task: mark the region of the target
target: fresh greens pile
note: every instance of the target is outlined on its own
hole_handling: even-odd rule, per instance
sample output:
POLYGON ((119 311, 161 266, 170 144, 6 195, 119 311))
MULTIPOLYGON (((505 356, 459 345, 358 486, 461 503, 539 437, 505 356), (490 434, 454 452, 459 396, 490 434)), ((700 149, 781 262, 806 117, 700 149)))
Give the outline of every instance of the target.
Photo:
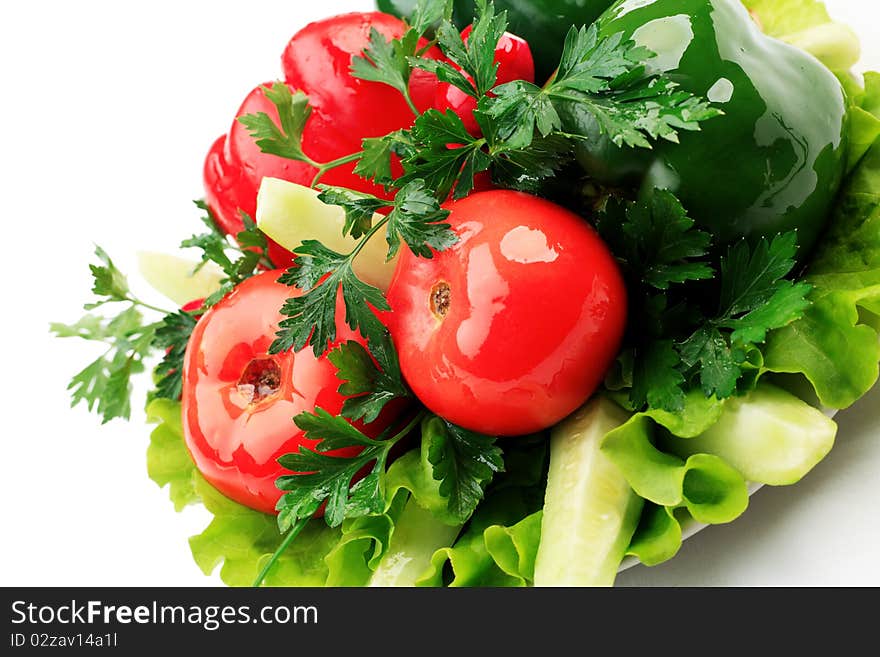
MULTIPOLYGON (((849 171, 827 231, 803 272, 798 270, 795 237, 791 232, 753 244, 718 245, 690 219, 678 199, 666 191, 634 200, 613 194, 596 200, 595 226, 622 264, 631 298, 632 330, 602 393, 628 412, 629 420, 605 436, 601 447, 644 503, 627 552, 650 566, 675 556, 688 522, 726 523, 747 509, 749 482, 779 485, 797 482, 832 447, 833 423, 798 398, 829 408, 846 408, 877 382, 880 359, 880 74, 866 74, 863 86, 848 73, 858 42, 814 0, 743 0, 767 33, 809 50, 840 76, 850 100, 849 171), (788 437, 803 427, 805 460, 793 463, 788 437), (756 422, 778 422, 781 431, 743 433, 756 422), (718 295, 705 294, 707 282, 717 285, 718 295)), ((74 325, 52 325, 56 334, 108 342, 109 352, 73 378, 73 401, 96 405, 104 420, 129 416, 130 378, 155 348, 166 350, 147 412, 155 427, 148 452, 148 475, 161 486, 168 485, 175 509, 200 500, 215 517, 190 543, 196 561, 207 575, 222 563, 221 578, 230 585, 477 585, 510 586, 534 584, 549 458, 547 435, 500 444, 421 412, 394 434, 371 440, 343 418, 320 412, 297 416, 296 423, 328 448, 362 446, 361 455, 345 460, 302 449, 281 459, 288 470, 309 473, 282 477, 278 519, 249 509, 221 496, 197 472, 183 442, 179 402, 183 350, 197 315, 264 263, 266 242, 250 220, 235 249, 207 218, 209 232, 185 241, 224 271, 223 287, 198 309, 165 313, 159 322, 146 323, 121 274, 100 250, 103 265, 93 268, 99 302, 126 305, 113 321, 90 315, 74 325), (420 445, 392 461, 390 452, 414 430, 420 445), (372 464, 368 475, 351 487, 353 474, 372 464), (311 517, 326 502, 326 521, 311 517), (403 556, 412 566, 394 568, 403 556)), ((576 102, 618 147, 649 148, 653 140, 670 140, 721 114, 710 103, 680 90, 669 77, 647 72, 643 62, 652 53, 620 39, 600 39, 594 27, 570 31, 558 71, 544 88, 522 81, 496 86, 492 54, 507 21, 483 2, 467 44, 448 20, 449 2, 419 2, 408 33, 390 42, 374 31, 369 47, 353 64, 353 75, 400 90, 417 116, 412 129, 364 140, 362 152, 331 163, 311 162, 299 143, 310 111, 307 97, 279 84, 266 89, 280 122, 262 113, 241 118, 263 151, 315 165, 322 202, 345 209, 345 233, 359 242, 350 253, 338 253, 313 240, 296 249, 297 263, 281 280, 307 292, 286 302, 274 351, 324 345, 335 337, 336 290, 342 288, 348 323, 369 339, 369 350, 350 342, 330 354, 349 399, 343 417, 371 421, 390 400, 409 396, 386 333, 371 310, 388 308, 381 291, 359 280, 351 264, 367 240, 387 228, 389 259, 404 245, 425 256, 454 244, 441 204, 447 197, 461 198, 474 190, 475 176, 488 171, 497 185, 539 192, 566 177, 574 145, 591 135, 566 133, 562 117, 576 102), (476 99, 481 137, 473 137, 453 112, 417 111, 408 95, 408 79, 415 69, 428 70, 476 99), (397 191, 394 201, 319 183, 327 169, 353 161, 357 173, 397 191), (417 42, 428 34, 458 68, 424 56, 417 42), (391 155, 401 159, 402 176, 392 175, 391 155)), ((566 203, 584 203, 580 195, 562 195, 566 203)))

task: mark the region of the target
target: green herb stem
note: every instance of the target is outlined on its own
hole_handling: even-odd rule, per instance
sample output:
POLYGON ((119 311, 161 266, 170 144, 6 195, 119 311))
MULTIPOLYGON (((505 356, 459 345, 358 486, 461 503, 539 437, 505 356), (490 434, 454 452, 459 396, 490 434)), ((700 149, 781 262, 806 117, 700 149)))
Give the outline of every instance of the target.
POLYGON ((407 104, 413 113, 415 117, 420 117, 421 113, 415 105, 412 99, 408 89, 407 89, 405 93, 401 93, 407 104))
POLYGON ((164 315, 172 314, 174 311, 167 310, 131 297, 126 297, 126 301, 130 302, 135 305, 144 308, 160 313, 164 315))
POLYGON ((339 158, 323 164, 312 161, 309 162, 310 165, 318 169, 318 170, 309 187, 315 188, 318 183, 325 173, 332 169, 349 163, 358 161, 363 155, 363 151, 358 151, 358 152, 339 158))
POLYGON ((252 587, 258 587, 261 585, 268 573, 280 557, 306 525, 311 518, 300 518, 290 529, 284 539, 261 570, 254 581, 252 587))

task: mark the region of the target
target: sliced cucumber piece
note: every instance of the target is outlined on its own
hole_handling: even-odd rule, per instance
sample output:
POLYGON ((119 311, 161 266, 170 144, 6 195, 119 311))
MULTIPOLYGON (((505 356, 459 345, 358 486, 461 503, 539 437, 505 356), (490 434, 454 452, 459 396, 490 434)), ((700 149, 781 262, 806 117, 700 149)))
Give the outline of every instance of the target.
POLYGON ((207 263, 196 271, 197 262, 172 255, 154 252, 139 252, 138 257, 138 264, 141 275, 156 290, 180 306, 197 299, 205 298, 217 290, 224 275, 221 269, 213 263, 207 263))
POLYGON ((410 497, 395 524, 388 549, 371 577, 368 585, 372 587, 413 587, 431 565, 431 558, 438 549, 451 546, 461 529, 461 525, 449 525, 440 521, 429 511, 419 506, 414 499, 410 497))
MULTIPOLYGON (((358 242, 350 237, 343 237, 345 214, 341 207, 325 204, 318 199, 318 191, 308 187, 276 178, 266 177, 262 180, 257 199, 256 223, 261 230, 284 248, 292 250, 308 239, 318 240, 329 248, 342 253, 349 253, 358 242)), ((354 262, 355 273, 364 281, 385 291, 393 275, 396 259, 389 262, 385 260, 388 248, 383 231, 368 241, 354 262)), ((374 215, 374 219, 381 219, 381 215, 374 215)))
POLYGON ((643 501, 630 487, 620 470, 599 448, 606 433, 628 421, 628 414, 608 399, 596 398, 553 429, 551 437, 549 470, 541 532, 535 567, 535 586, 611 586, 638 523, 643 501))
POLYGON ((682 456, 698 453, 707 453, 719 456, 736 469, 748 480, 769 485, 789 485, 797 482, 828 454, 834 443, 837 427, 835 422, 819 410, 794 395, 770 384, 762 382, 757 388, 745 396, 728 400, 718 421, 699 437, 688 439, 669 439, 664 446, 682 456))

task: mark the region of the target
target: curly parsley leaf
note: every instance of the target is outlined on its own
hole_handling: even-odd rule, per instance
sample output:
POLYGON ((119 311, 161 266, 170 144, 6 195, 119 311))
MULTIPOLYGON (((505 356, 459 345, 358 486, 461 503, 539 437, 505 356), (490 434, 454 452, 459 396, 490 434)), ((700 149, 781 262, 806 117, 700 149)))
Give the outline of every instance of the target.
POLYGON ((321 166, 305 154, 302 148, 302 134, 311 112, 308 97, 301 91, 292 92, 286 83, 278 81, 262 88, 263 92, 268 100, 274 105, 277 111, 280 125, 266 112, 242 115, 237 119, 249 132, 262 152, 306 163, 316 167, 321 166))
POLYGON ((504 467, 501 449, 495 443, 496 438, 469 431, 451 423, 438 416, 430 416, 423 424, 422 440, 428 441, 428 459, 433 467, 433 477, 440 482, 439 493, 448 499, 448 511, 463 523, 468 519, 482 498, 486 486, 492 479, 495 473, 502 472, 504 467))

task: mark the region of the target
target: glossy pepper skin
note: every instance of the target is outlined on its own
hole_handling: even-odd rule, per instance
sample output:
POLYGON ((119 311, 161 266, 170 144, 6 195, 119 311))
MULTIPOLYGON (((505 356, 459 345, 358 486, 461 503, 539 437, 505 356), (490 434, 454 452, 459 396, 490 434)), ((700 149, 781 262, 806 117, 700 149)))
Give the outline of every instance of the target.
MULTIPOLYGON (((507 10, 508 30, 526 40, 531 48, 535 64, 535 79, 540 84, 547 80, 558 65, 565 37, 570 27, 590 24, 606 9, 612 4, 613 0, 494 0, 496 11, 507 10)), ((461 30, 473 21, 475 5, 474 0, 454 0, 454 22, 461 30)), ((377 0, 377 7, 382 11, 403 17, 411 14, 417 0, 377 0)))
MULTIPOLYGON (((713 233, 718 244, 744 237, 752 240, 797 228, 802 259, 819 237, 844 173, 846 149, 846 98, 837 78, 811 55, 763 34, 739 0, 657 0, 636 3, 619 0, 598 19, 602 35, 609 36, 620 32, 657 54, 646 63, 654 71, 664 71, 684 89, 713 101, 726 115, 702 122, 700 132, 680 132, 680 144, 660 141, 653 151, 618 148, 601 136, 587 143, 579 157, 587 172, 610 183, 641 181, 644 194, 656 188, 667 188, 677 194, 694 220, 713 233)), ((569 114, 566 119, 590 131, 591 118, 569 114)))

